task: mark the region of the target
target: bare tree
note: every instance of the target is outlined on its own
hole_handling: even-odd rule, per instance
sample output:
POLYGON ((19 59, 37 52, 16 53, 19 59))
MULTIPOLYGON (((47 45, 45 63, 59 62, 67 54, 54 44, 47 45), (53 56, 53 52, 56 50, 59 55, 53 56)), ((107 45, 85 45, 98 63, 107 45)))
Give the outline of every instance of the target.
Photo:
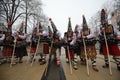
POLYGON ((19 8, 20 4, 21 6, 22 0, 0 0, 0 4, 3 10, 2 14, 1 12, 1 18, 2 16, 5 21, 7 25, 6 25, 8 29, 12 29, 12 26, 15 21, 23 14, 25 14, 24 11, 17 11, 21 9, 19 9, 20 7, 19 8))
MULTIPOLYGON (((12 25, 14 24, 16 20, 21 19, 22 19, 22 20, 26 18, 26 21, 28 21, 32 18, 30 17, 34 17, 35 20, 37 18, 40 22, 40 18, 41 19, 46 17, 42 17, 46 15, 43 15, 42 10, 42 4, 41 0, 0 0, 0 17, 2 17, 1 20, 2 18, 5 23, 6 25, 7 23, 6 28, 11 29, 12 29, 12 25), (27 13, 26 11, 27 9, 27 13)), ((27 23, 26 26, 27 28, 27 23)))

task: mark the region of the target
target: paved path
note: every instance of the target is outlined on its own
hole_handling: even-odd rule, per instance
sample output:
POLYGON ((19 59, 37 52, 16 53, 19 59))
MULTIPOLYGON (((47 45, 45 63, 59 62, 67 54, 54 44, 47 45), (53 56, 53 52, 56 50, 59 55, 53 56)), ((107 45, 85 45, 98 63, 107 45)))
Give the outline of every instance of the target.
POLYGON ((65 59, 64 55, 62 55, 63 59, 62 62, 64 70, 67 80, 120 80, 120 71, 118 71, 115 63, 112 63, 114 62, 111 57, 112 62, 111 62, 112 67, 112 71, 113 75, 111 76, 109 73, 109 69, 106 69, 102 68, 102 66, 104 63, 103 56, 102 55, 98 55, 97 58, 97 65, 99 66, 97 66, 99 70, 99 72, 95 72, 92 68, 91 61, 89 61, 89 68, 90 74, 88 77, 86 67, 85 65, 81 65, 79 61, 78 64, 78 68, 79 66, 78 70, 76 70, 72 69, 73 72, 71 76, 70 71, 69 63, 68 65, 65 61, 65 59))
POLYGON ((56 62, 55 64, 56 60, 55 62, 52 58, 50 61, 49 59, 49 63, 47 67, 44 72, 43 76, 42 76, 41 80, 66 80, 66 79, 63 69, 62 64, 59 65, 61 66, 56 66, 56 62))
MULTIPOLYGON (((66 80, 120 80, 120 71, 117 70, 116 65, 115 63, 111 62, 112 66, 112 71, 113 75, 111 76, 110 77, 109 70, 110 69, 106 69, 102 68, 102 66, 104 63, 103 56, 99 55, 98 54, 97 63, 99 71, 100 72, 97 72, 93 71, 91 65, 91 61, 89 61, 89 65, 90 75, 88 76, 87 74, 86 67, 85 65, 81 65, 79 61, 78 66, 79 66, 78 70, 71 69, 73 70, 73 72, 71 75, 70 70, 69 64, 66 63, 65 55, 64 53, 64 49, 62 49, 61 61, 62 65, 66 78, 66 80)), ((9 63, 7 63, 0 65, 0 80, 41 80, 42 77, 45 70, 46 65, 41 65, 37 62, 39 61, 34 62, 32 67, 30 64, 31 63, 26 63, 26 57, 24 57, 24 61, 23 63, 14 65, 11 69, 9 66, 10 66, 9 63)))

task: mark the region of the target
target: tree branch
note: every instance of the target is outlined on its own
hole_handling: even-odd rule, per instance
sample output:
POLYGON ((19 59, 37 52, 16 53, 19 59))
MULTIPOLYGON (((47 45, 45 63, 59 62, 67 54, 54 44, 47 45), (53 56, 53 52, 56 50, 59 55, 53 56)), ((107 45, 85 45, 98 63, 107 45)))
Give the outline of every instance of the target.
POLYGON ((14 17, 16 18, 12 21, 12 25, 22 14, 26 14, 25 13, 21 13, 16 16, 18 17, 14 17))

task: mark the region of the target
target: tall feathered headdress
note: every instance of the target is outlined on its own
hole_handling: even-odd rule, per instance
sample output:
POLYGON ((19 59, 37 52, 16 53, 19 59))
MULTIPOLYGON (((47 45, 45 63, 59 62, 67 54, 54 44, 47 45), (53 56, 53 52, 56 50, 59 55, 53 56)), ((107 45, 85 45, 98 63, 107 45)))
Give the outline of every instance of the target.
POLYGON ((79 32, 78 31, 78 27, 79 27, 77 23, 74 30, 74 31, 76 34, 77 36, 79 32))
POLYGON ((50 27, 51 26, 48 26, 48 30, 50 37, 52 35, 52 31, 50 27))
POLYGON ((105 9, 102 9, 101 12, 101 25, 104 27, 108 27, 105 25, 108 25, 107 16, 105 9))
POLYGON ((57 30, 57 29, 54 23, 50 17, 49 20, 53 29, 53 32, 56 32, 57 30))
POLYGON ((22 34, 24 29, 24 20, 23 22, 22 20, 21 25, 19 29, 19 33, 22 34))
POLYGON ((43 31, 43 29, 40 21, 39 24, 39 28, 38 26, 39 30, 38 28, 39 32, 41 32, 43 31))
POLYGON ((71 30, 72 31, 71 19, 69 16, 68 21, 69 19, 68 24, 68 31, 71 30))
POLYGON ((58 31, 56 27, 51 18, 49 20, 53 29, 53 39, 59 39, 59 34, 57 33, 58 31))
POLYGON ((83 27, 83 31, 84 31, 88 30, 88 26, 84 15, 82 16, 83 20, 82 27, 83 27))
POLYGON ((74 30, 75 33, 77 31, 79 26, 78 25, 77 23, 74 30))

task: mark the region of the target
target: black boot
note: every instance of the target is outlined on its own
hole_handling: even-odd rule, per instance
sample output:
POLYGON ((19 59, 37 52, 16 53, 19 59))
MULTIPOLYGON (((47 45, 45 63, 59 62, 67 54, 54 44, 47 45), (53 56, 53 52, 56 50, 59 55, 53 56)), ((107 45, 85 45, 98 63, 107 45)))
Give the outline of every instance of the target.
POLYGON ((21 56, 19 59, 19 63, 23 63, 21 56))
POLYGON ((108 56, 107 58, 107 56, 103 56, 105 57, 105 65, 101 66, 104 68, 109 68, 108 56))
POLYGON ((37 61, 41 62, 43 60, 41 58, 37 61))
POLYGON ((82 65, 86 65, 86 59, 82 58, 81 61, 80 65, 81 64, 82 65))
POLYGON ((97 72, 99 71, 96 66, 97 65, 92 65, 93 70, 97 72))
POLYGON ((40 65, 44 65, 46 62, 45 58, 44 60, 43 58, 42 61, 41 60, 40 65))
POLYGON ((118 65, 117 63, 117 68, 120 72, 120 63, 118 65))
POLYGON ((106 64, 101 67, 105 68, 109 68, 109 64, 106 64))

